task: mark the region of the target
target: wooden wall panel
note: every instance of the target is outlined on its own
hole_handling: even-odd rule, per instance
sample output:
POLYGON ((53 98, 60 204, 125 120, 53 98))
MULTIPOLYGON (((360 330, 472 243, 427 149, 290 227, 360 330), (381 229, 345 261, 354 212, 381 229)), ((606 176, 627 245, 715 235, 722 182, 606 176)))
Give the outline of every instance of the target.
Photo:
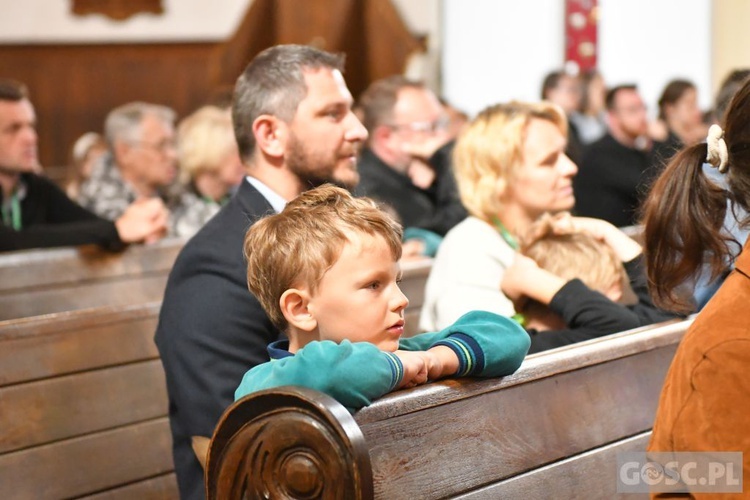
POLYGON ((86 131, 101 131, 106 114, 114 107, 137 99, 171 106, 182 116, 209 99, 214 86, 205 65, 216 49, 215 44, 194 44, 61 45, 3 46, 0 50, 0 65, 2 76, 15 78, 26 83, 37 111, 40 158, 43 165, 61 165, 67 163, 70 149, 76 138, 86 131))
POLYGON ((28 84, 38 114, 41 163, 52 167, 67 164, 73 141, 86 131, 101 131, 106 114, 114 107, 133 100, 142 100, 171 106, 183 116, 216 97, 221 91, 231 89, 237 77, 254 55, 269 46, 279 43, 311 44, 327 50, 347 53, 346 78, 353 95, 357 96, 372 80, 403 71, 408 55, 422 47, 419 37, 411 36, 390 0, 316 0, 315 4, 298 0, 254 0, 236 32, 226 41, 211 43, 168 43, 0 45, 0 77, 12 77, 28 84))

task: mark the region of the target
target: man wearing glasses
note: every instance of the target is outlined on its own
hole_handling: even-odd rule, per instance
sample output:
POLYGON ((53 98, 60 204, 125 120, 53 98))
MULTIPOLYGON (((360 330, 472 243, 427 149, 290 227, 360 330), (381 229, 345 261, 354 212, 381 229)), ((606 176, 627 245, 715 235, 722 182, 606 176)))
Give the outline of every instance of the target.
POLYGON ((435 95, 421 83, 409 80, 401 76, 392 76, 372 83, 362 95, 358 103, 363 122, 369 133, 367 148, 363 151, 359 164, 360 178, 357 193, 374 198, 395 211, 404 227, 426 230, 441 236, 467 215, 459 200, 450 164, 450 152, 452 148, 447 131, 448 121, 443 108, 435 95))
POLYGON ((82 186, 78 202, 101 217, 111 220, 117 219, 134 200, 159 197, 172 209, 179 201, 179 197, 169 191, 177 175, 177 160, 174 125, 175 111, 165 106, 141 102, 132 102, 111 110, 105 121, 105 134, 109 150, 93 168, 91 176, 82 186))

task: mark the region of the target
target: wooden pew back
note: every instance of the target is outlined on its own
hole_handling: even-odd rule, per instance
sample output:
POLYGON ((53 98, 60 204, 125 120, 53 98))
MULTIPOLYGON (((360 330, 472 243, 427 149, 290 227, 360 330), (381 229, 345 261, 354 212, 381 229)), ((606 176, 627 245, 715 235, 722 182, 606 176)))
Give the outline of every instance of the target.
POLYGON ((405 262, 401 263, 402 277, 402 281, 400 287, 409 300, 409 303, 404 314, 405 322, 404 336, 411 336, 419 332, 419 319, 421 308, 424 302, 424 297, 426 282, 433 263, 432 259, 419 260, 421 261, 405 262))
MULTIPOLYGON (((16 498, 63 498, 89 495, 119 498, 177 498, 177 487, 173 471, 167 397, 163 371, 153 339, 157 324, 160 301, 132 305, 100 307, 11 320, 0 321, 0 443, 0 491, 13 491, 16 498)), ((418 315, 430 262, 405 265, 403 287, 412 302, 408 310, 418 315)), ((69 248, 53 255, 70 256, 69 248)), ((19 284, 31 287, 32 277, 19 284)), ((65 276, 56 276, 59 283, 66 284, 65 276)), ((103 271, 104 276, 112 276, 113 270, 103 271)), ((95 266, 88 269, 89 274, 96 271, 95 266)))
POLYGON ((121 308, 112 307, 52 314, 48 316, 0 322, 0 443, 0 490, 12 493, 12 498, 66 498, 98 494, 113 498, 177 498, 177 485, 174 477, 164 375, 153 340, 159 309, 159 302, 121 308))
POLYGON ((476 499, 548 497, 553 491, 556 498, 612 498, 616 492, 616 453, 623 451, 645 450, 663 381, 677 345, 691 320, 643 328, 529 357, 515 375, 500 379, 444 381, 389 395, 351 416, 338 403, 314 391, 291 387, 264 391, 238 401, 223 416, 210 445, 207 475, 209 498, 240 498, 244 488, 250 498, 269 490, 273 496, 336 498, 455 498, 476 499))
POLYGON ((19 318, 103 306, 133 305, 162 299, 167 277, 177 255, 184 244, 184 239, 172 238, 149 245, 131 245, 121 252, 107 252, 95 246, 72 247, 14 252, 0 255, 0 320, 19 318))

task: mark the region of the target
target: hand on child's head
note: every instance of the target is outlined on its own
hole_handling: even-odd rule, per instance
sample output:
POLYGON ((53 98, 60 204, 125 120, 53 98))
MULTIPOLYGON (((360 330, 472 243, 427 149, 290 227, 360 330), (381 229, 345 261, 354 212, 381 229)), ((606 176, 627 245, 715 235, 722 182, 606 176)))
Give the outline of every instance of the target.
POLYGON ((397 388, 407 388, 426 383, 428 379, 428 369, 424 353, 398 350, 395 353, 399 358, 402 363, 404 371, 404 375, 397 388))
POLYGON ((554 234, 567 234, 575 232, 575 227, 572 215, 568 212, 562 212, 554 215, 551 219, 551 223, 554 234))

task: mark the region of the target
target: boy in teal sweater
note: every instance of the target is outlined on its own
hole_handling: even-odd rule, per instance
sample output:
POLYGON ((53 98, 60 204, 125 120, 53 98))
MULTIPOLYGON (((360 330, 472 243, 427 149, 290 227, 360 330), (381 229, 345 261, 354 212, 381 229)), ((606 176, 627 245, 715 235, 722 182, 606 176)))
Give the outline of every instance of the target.
POLYGON ((235 393, 236 399, 260 390, 285 385, 305 386, 328 394, 353 412, 394 389, 413 386, 448 376, 472 376, 493 377, 511 374, 519 368, 529 348, 529 336, 516 322, 489 312, 477 311, 468 313, 443 331, 401 339, 404 329, 404 311, 409 301, 399 289, 402 228, 369 199, 352 197, 346 190, 326 185, 304 193, 289 203, 281 213, 263 218, 251 227, 245 238, 244 249, 248 264, 248 285, 272 321, 290 339, 273 343, 267 348, 272 360, 248 370, 235 393))

